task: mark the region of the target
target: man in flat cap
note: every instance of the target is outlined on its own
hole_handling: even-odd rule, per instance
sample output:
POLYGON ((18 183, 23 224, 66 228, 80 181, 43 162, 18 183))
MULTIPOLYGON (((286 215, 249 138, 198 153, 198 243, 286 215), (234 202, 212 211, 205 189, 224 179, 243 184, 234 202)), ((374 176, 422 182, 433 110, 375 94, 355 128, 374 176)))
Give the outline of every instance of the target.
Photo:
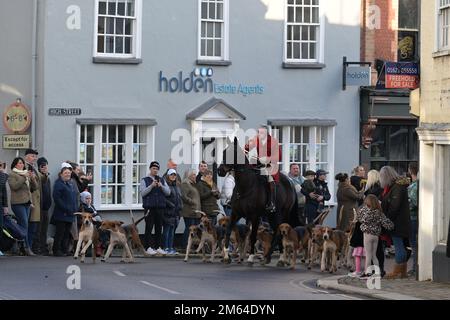
POLYGON ((36 232, 39 228, 39 223, 41 219, 41 193, 42 189, 41 184, 41 175, 35 166, 37 160, 38 152, 33 149, 26 149, 24 159, 26 164, 24 169, 29 170, 36 179, 37 189, 31 193, 32 202, 29 223, 28 234, 29 244, 29 248, 39 254, 39 249, 38 247, 39 243, 35 243, 35 246, 33 247, 33 241, 36 232))

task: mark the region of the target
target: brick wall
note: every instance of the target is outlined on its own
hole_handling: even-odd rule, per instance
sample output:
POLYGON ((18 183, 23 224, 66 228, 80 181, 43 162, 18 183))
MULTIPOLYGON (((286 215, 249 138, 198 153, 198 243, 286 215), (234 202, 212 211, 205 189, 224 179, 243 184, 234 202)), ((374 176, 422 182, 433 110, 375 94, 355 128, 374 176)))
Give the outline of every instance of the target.
MULTIPOLYGON (((375 62, 375 59, 380 59, 392 61, 397 61, 398 23, 398 0, 362 0, 361 6, 362 10, 361 17, 361 61, 375 62)), ((376 82, 377 74, 374 68, 372 70, 372 79, 374 85, 376 82)))

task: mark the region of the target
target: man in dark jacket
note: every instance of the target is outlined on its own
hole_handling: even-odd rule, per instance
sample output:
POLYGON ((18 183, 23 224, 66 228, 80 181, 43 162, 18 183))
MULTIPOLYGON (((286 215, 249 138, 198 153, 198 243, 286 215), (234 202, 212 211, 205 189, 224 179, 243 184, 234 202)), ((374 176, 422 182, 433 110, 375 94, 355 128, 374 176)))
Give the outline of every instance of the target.
POLYGON ((166 183, 165 180, 158 176, 160 166, 157 161, 152 161, 149 167, 150 171, 148 175, 141 180, 140 191, 143 201, 143 207, 148 214, 145 220, 146 223, 145 230, 144 246, 148 247, 147 251, 151 256, 157 253, 163 255, 167 253, 161 247, 161 238, 163 222, 164 212, 166 209, 166 196, 170 196, 170 189, 166 183), (155 231, 154 250, 150 244, 150 240, 153 227, 155 225, 155 231))
MULTIPOLYGON (((324 206, 324 202, 330 200, 331 196, 329 192, 326 180, 327 171, 320 169, 316 173, 316 177, 313 181, 314 189, 313 191, 312 188, 307 188, 306 184, 307 180, 303 183, 301 192, 305 195, 306 199, 305 208, 305 214, 307 218, 307 224, 312 223, 316 219, 319 214, 318 211, 324 206)), ((309 170, 305 173, 305 177, 311 176, 314 172, 309 170)))
POLYGON ((36 248, 32 250, 37 254, 47 255, 49 254, 47 244, 47 235, 49 220, 49 216, 48 211, 52 205, 51 182, 49 177, 48 166, 48 162, 46 158, 42 157, 37 160, 38 171, 41 175, 41 193, 42 191, 41 201, 40 224, 34 243, 36 243, 36 248))

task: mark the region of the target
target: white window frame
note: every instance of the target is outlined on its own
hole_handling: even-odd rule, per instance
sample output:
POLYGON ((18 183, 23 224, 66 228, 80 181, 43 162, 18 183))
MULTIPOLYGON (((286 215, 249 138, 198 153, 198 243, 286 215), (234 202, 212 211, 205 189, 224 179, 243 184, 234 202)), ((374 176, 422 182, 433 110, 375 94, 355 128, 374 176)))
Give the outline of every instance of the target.
POLYGON ((450 50, 450 0, 436 0, 436 31, 437 29, 436 36, 436 51, 443 51, 450 50), (443 12, 446 11, 448 15, 449 25, 446 26, 447 38, 447 43, 445 46, 443 43, 444 28, 443 23, 443 12))
MULTIPOLYGON (((94 126, 94 168, 93 181, 92 185, 94 192, 93 202, 95 207, 99 210, 117 210, 142 209, 142 198, 139 203, 133 203, 133 188, 135 185, 133 182, 133 167, 133 143, 132 138, 134 125, 125 124, 125 151, 126 149, 125 164, 126 171, 125 178, 125 203, 121 204, 101 204, 101 189, 102 185, 101 180, 102 152, 102 127, 104 124, 88 124, 94 126)), ((155 151, 155 126, 145 125, 147 127, 146 138, 146 159, 148 163, 154 159, 155 151)), ((77 124, 77 163, 80 163, 80 148, 81 126, 85 124, 77 124)), ((148 174, 148 170, 140 177, 138 177, 139 181, 148 174)), ((105 124, 114 126, 121 125, 119 124, 105 124)))
POLYGON ((329 173, 327 176, 328 185, 331 196, 331 199, 325 204, 330 205, 335 205, 335 184, 333 179, 335 170, 335 126, 300 126, 271 126, 276 127, 283 131, 282 135, 283 141, 278 142, 282 145, 282 162, 280 162, 280 170, 287 173, 289 172, 290 164, 299 162, 292 162, 290 156, 290 146, 298 143, 291 143, 291 127, 309 127, 309 146, 308 150, 309 154, 309 165, 308 169, 315 171, 318 169, 318 164, 316 160, 316 146, 321 144, 316 143, 317 130, 323 127, 327 128, 327 166, 328 164, 327 170, 329 173))
MULTIPOLYGON (((310 24, 304 23, 288 23, 288 0, 284 0, 284 23, 283 46, 283 62, 288 63, 324 63, 324 49, 325 45, 324 41, 325 37, 325 19, 323 7, 324 6, 323 2, 324 0, 319 0, 318 8, 319 6, 319 19, 317 41, 316 53, 317 59, 296 59, 292 58, 288 59, 287 54, 287 36, 288 24, 301 25, 313 25, 311 22, 310 24)), ((300 54, 301 52, 301 46, 300 48, 300 54)))
POLYGON ((98 30, 99 2, 108 0, 95 0, 94 11, 94 34, 93 57, 115 58, 120 59, 127 59, 134 58, 139 59, 141 58, 142 38, 142 0, 135 0, 135 19, 133 25, 133 32, 134 30, 132 45, 132 54, 101 53, 97 52, 98 46, 97 48, 98 30))
MULTIPOLYGON (((201 55, 201 39, 202 41, 201 33, 201 29, 202 19, 201 10, 202 0, 198 0, 198 45, 197 52, 198 60, 221 61, 229 61, 229 0, 223 0, 223 17, 222 40, 222 53, 220 57, 205 56, 201 55)), ((219 22, 216 20, 212 20, 206 19, 207 21, 214 22, 219 22)))

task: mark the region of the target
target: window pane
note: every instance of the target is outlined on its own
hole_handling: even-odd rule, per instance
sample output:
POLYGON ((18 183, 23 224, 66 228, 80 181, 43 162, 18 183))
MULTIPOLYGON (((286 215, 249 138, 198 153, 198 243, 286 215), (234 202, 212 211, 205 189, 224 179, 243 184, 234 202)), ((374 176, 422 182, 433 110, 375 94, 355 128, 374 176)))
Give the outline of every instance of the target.
POLYGON ((118 145, 117 148, 117 163, 125 163, 125 149, 124 145, 118 145))
POLYGON ((99 4, 99 14, 106 14, 106 2, 104 1, 100 1, 99 4))
POLYGON ((124 203, 125 199, 125 186, 118 186, 117 189, 117 199, 115 203, 117 204, 121 204, 124 203))
POLYGON ((94 163, 94 146, 92 145, 88 145, 86 151, 87 151, 86 156, 87 156, 86 161, 88 163, 94 163))
POLYGON ((94 126, 87 126, 87 138, 86 142, 91 143, 95 142, 94 141, 94 126))
POLYGON ((299 145, 291 145, 290 148, 290 158, 291 162, 299 162, 301 158, 301 146, 299 145))
POLYGON ((305 143, 309 143, 309 134, 310 128, 308 127, 303 127, 303 141, 301 142, 305 143))
POLYGON ((202 38, 201 43, 201 54, 202 56, 206 56, 206 40, 203 40, 202 38))
POLYGON ((105 30, 105 18, 103 17, 99 17, 98 20, 98 30, 97 30, 99 34, 104 34, 105 30))
POLYGON ((113 143, 117 141, 116 136, 116 126, 111 125, 109 126, 108 127, 108 142, 113 143))
POLYGON ((222 55, 221 48, 221 40, 215 40, 215 56, 220 57, 222 55))
POLYGON ((222 36, 222 23, 215 23, 215 37, 217 38, 221 38, 222 36))
POLYGON ((125 34, 128 35, 132 35, 133 29, 132 24, 132 20, 130 19, 125 19, 125 34))
POLYGON ((292 47, 292 42, 288 42, 287 45, 287 57, 288 59, 292 59, 293 58, 292 51, 293 45, 292 47))
POLYGON ((134 18, 135 12, 135 1, 133 0, 128 0, 127 7, 127 16, 133 16, 134 18))
POLYGON ((418 0, 399 0, 399 29, 418 29, 418 16, 419 18, 418 9, 418 0))
POLYGON ((207 4, 206 2, 202 2, 201 5, 201 17, 202 19, 206 19, 208 18, 207 13, 207 4))
POLYGON ((302 127, 295 127, 293 128, 294 130, 294 142, 297 143, 301 143, 301 139, 302 127))
POLYGON ((311 3, 311 1, 309 0, 304 0, 304 4, 306 5, 310 5, 311 3))
POLYGON ((124 38, 122 37, 116 37, 115 40, 115 53, 117 53, 122 54, 124 50, 124 38))
POLYGON ((295 22, 294 17, 294 7, 288 7, 288 16, 287 21, 290 22, 295 22))
POLYGON ((126 0, 119 0, 117 6, 117 14, 121 16, 125 16, 126 5, 125 4, 126 0))
POLYGON ((328 128, 326 127, 322 127, 320 128, 321 136, 321 143, 327 143, 328 141, 328 128))
POLYGON ((124 143, 125 141, 125 127, 124 125, 120 125, 119 127, 118 125, 118 142, 120 143, 124 143))
POLYGON ((307 23, 311 23, 311 14, 310 9, 309 7, 305 7, 304 10, 304 22, 307 23))
POLYGON ((313 7, 312 10, 312 22, 315 23, 319 23, 319 8, 317 7, 313 7))
POLYGON ((293 26, 293 39, 296 40, 300 40, 300 33, 301 27, 299 26, 293 26))
POLYGON ((302 50, 301 54, 301 58, 304 59, 308 59, 308 43, 302 43, 302 47, 301 50, 302 50))
POLYGON ((302 30, 301 37, 302 40, 308 40, 308 32, 310 28, 311 27, 306 26, 302 26, 302 30))
POLYGON ((372 138, 373 139, 371 145, 371 157, 378 158, 382 157, 386 157, 385 147, 386 141, 385 142, 386 136, 386 127, 384 126, 377 126, 373 133, 372 138))
POLYGON ((120 35, 123 34, 124 34, 124 19, 118 18, 116 20, 116 26, 115 33, 120 35))
POLYGON ((104 47, 105 37, 103 36, 99 36, 97 42, 97 52, 102 53, 106 52, 105 51, 105 45, 104 47))
POLYGON ((210 19, 214 19, 216 18, 215 9, 215 4, 213 3, 209 3, 209 14, 208 18, 210 19))
POLYGON ((223 19, 223 5, 222 3, 218 3, 217 6, 217 16, 216 14, 217 19, 223 19))
POLYGON ((207 23, 207 37, 213 37, 214 31, 214 23, 207 23))
POLYGON ((85 144, 81 144, 80 147, 80 152, 79 157, 80 159, 80 163, 85 163, 86 159, 86 146, 85 144))
POLYGON ((408 153, 407 155, 408 137, 408 128, 405 126, 392 126, 390 131, 390 135, 389 137, 390 141, 389 159, 394 160, 407 159, 408 153))
POLYGON ((213 40, 207 40, 207 56, 213 56, 213 47, 214 45, 213 40))
POLYGON ((310 53, 309 58, 312 59, 316 59, 316 44, 314 43, 310 43, 310 53))
POLYGON ((302 153, 302 162, 309 162, 309 145, 303 145, 302 148, 303 148, 302 153))
POLYGON ((206 22, 201 22, 201 37, 206 37, 206 22))
POLYGON ((108 14, 111 15, 115 15, 116 13, 116 4, 117 3, 109 1, 111 2, 108 2, 108 14))
POLYGON ((318 27, 310 27, 309 30, 310 34, 309 35, 309 40, 317 40, 316 35, 316 28, 318 27))
POLYGON ((132 52, 132 38, 130 37, 126 37, 125 40, 125 52, 123 53, 127 54, 131 54, 132 52))
POLYGON ((300 43, 297 42, 293 44, 294 46, 294 54, 293 58, 295 59, 299 59, 301 58, 300 53, 300 43))
POLYGON ((106 18, 106 33, 109 34, 114 34, 114 18, 106 18))
POLYGON ((107 38, 106 36, 106 53, 113 53, 114 51, 114 37, 112 37, 108 36, 107 38))
POLYGON ((302 7, 296 7, 295 12, 296 10, 296 20, 294 20, 298 23, 304 22, 303 21, 302 7))

